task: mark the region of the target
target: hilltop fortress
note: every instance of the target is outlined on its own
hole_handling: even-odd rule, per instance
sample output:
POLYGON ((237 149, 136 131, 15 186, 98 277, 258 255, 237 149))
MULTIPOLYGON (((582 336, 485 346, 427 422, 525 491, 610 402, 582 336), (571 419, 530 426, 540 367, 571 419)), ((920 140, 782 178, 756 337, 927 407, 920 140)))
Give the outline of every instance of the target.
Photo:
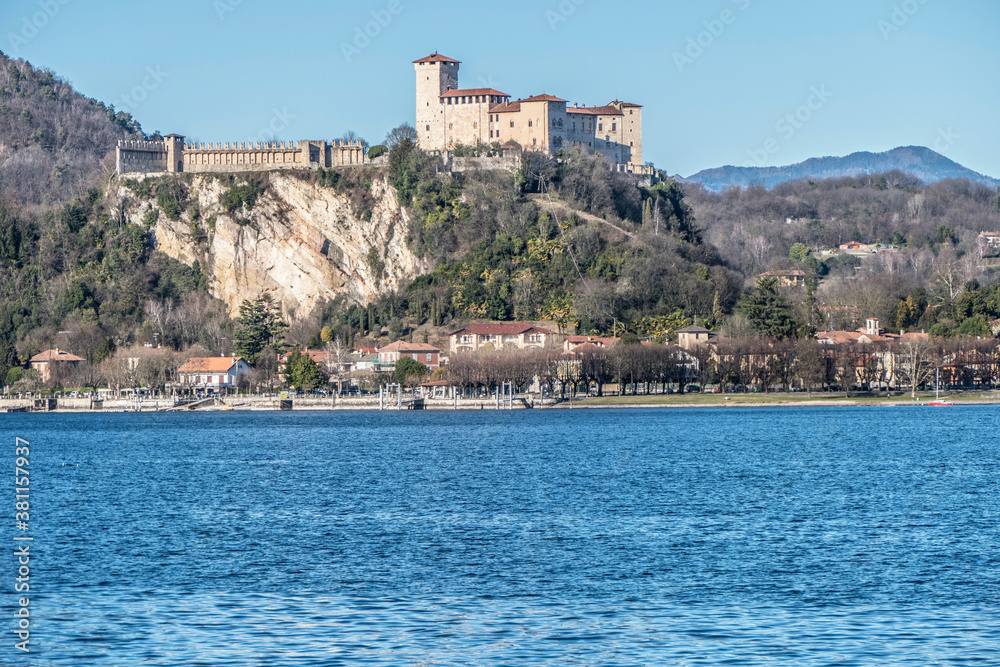
POLYGON ((458 145, 505 144, 515 143, 523 148, 553 155, 560 150, 575 147, 605 155, 619 170, 633 173, 652 174, 652 168, 642 166, 642 106, 615 100, 602 107, 568 106, 567 100, 550 95, 538 95, 512 102, 510 95, 491 88, 460 89, 457 82, 461 62, 436 53, 413 62, 416 73, 416 125, 419 147, 428 152, 447 151, 458 145))
MULTIPOLYGON (((552 154, 575 147, 605 155, 619 171, 650 177, 654 168, 642 164, 642 106, 616 100, 602 107, 569 106, 566 100, 548 94, 511 101, 511 95, 492 89, 458 89, 459 61, 435 53, 414 62, 416 81, 416 125, 418 146, 423 150, 442 155, 446 168, 458 171, 475 165, 468 164, 480 159, 483 169, 509 163, 491 158, 451 158, 450 151, 460 145, 469 146, 499 144, 508 149, 520 148, 552 154)), ((386 161, 384 156, 371 160, 360 141, 303 140, 295 142, 186 143, 184 136, 171 134, 158 141, 119 141, 116 150, 117 173, 222 173, 366 166, 386 161)))

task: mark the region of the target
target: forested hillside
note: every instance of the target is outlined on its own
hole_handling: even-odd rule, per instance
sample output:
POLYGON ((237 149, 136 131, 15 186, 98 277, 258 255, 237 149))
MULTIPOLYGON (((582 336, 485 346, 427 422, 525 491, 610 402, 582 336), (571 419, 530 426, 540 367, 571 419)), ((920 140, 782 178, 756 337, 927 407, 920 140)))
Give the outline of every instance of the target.
MULTIPOLYGON (((799 318, 821 325, 853 328, 867 317, 877 317, 891 328, 931 328, 940 322, 948 331, 959 327, 967 315, 953 311, 965 288, 996 283, 997 248, 979 236, 982 231, 1000 231, 1000 191, 962 179, 923 184, 912 176, 898 172, 863 177, 787 183, 768 190, 762 187, 734 188, 718 195, 693 184, 684 186, 707 240, 717 247, 725 263, 750 279, 768 269, 812 269, 817 280, 814 303, 808 304, 804 289, 790 290, 788 295, 800 305, 799 318), (878 245, 877 252, 860 254, 821 253, 851 241, 878 245), (826 305, 824 316, 818 319, 803 310, 826 305), (900 315, 900 303, 909 299, 909 315, 900 315)), ((1000 307, 976 311, 989 320, 1000 318, 1000 307)))
POLYGON ((105 204, 103 184, 113 171, 113 148, 119 138, 144 138, 141 128, 132 118, 76 93, 69 84, 51 73, 0 55, 0 290, 0 374, 48 346, 58 345, 98 363, 118 347, 153 338, 158 310, 169 307, 175 324, 170 341, 179 346, 220 341, 230 326, 222 308, 204 291, 199 269, 182 265, 154 251, 149 229, 114 218, 105 204))
POLYGON ((91 188, 100 186, 100 176, 110 176, 114 162, 105 160, 112 155, 117 140, 127 138, 145 138, 139 124, 126 113, 117 112, 95 100, 84 97, 52 72, 34 68, 27 61, 10 59, 0 52, 0 195, 28 204, 55 203, 84 194, 91 188))
POLYGON ((601 158, 574 152, 560 161, 529 154, 520 173, 487 172, 442 177, 434 172, 433 161, 411 146, 397 148, 390 170, 401 199, 415 210, 410 242, 417 251, 439 260, 435 271, 414 281, 404 295, 406 311, 414 318, 430 317, 439 325, 452 318, 537 319, 579 323, 583 329, 605 330, 617 319, 645 335, 664 335, 670 315, 688 313, 710 318, 714 310, 730 310, 739 298, 743 277, 725 267, 716 250, 702 241, 693 215, 676 183, 666 182, 642 191, 628 175, 611 173, 601 158), (562 204, 544 209, 550 201, 562 204))

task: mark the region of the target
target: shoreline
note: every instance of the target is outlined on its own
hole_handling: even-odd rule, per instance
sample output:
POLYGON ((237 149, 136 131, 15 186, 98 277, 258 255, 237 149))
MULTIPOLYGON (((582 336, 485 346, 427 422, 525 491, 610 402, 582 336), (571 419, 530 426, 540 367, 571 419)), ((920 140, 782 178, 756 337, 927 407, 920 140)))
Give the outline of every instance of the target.
MULTIPOLYGON (((933 396, 920 396, 914 401, 909 396, 881 397, 825 397, 806 399, 780 394, 773 394, 763 397, 744 395, 695 395, 682 396, 674 395, 625 397, 617 396, 558 401, 543 398, 529 407, 517 400, 512 406, 497 406, 495 399, 462 400, 456 405, 453 399, 425 399, 421 407, 386 405, 380 410, 377 399, 340 399, 332 403, 328 398, 294 398, 291 408, 281 408, 282 399, 241 397, 228 404, 206 406, 195 409, 186 409, 166 400, 149 400, 138 403, 128 400, 106 400, 102 408, 90 408, 87 399, 59 399, 53 409, 36 408, 32 399, 0 399, 0 413, 15 414, 23 413, 98 414, 123 413, 194 413, 284 411, 373 411, 377 412, 426 411, 484 411, 537 409, 541 410, 676 409, 743 408, 868 407, 943 407, 928 405, 933 396)), ((1000 405, 1000 396, 981 396, 977 397, 948 397, 954 406, 973 405, 1000 405)))

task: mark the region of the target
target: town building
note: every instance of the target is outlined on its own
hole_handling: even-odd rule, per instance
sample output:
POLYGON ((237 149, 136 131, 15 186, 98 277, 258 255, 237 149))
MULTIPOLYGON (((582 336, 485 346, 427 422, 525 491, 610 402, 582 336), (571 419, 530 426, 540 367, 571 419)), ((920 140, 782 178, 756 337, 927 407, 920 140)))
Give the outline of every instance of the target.
POLYGON ((677 332, 678 339, 677 343, 680 348, 687 351, 693 349, 702 344, 707 343, 718 337, 718 334, 699 326, 689 326, 677 332))
POLYGON ((29 361, 31 369, 37 371, 42 382, 47 383, 54 377, 60 377, 73 369, 79 364, 85 361, 83 358, 73 355, 58 348, 53 348, 33 356, 29 361))
POLYGON ((854 241, 839 245, 839 250, 844 253, 849 254, 862 255, 875 253, 876 249, 875 246, 854 241))
POLYGON ((619 338, 615 337, 606 337, 584 336, 571 335, 564 337, 563 348, 563 352, 571 352, 581 346, 590 344, 600 348, 608 349, 614 346, 618 342, 619 338))
POLYGON ((797 287, 805 284, 806 275, 805 271, 798 269, 790 270, 776 270, 765 272, 759 277, 766 278, 775 278, 779 286, 786 287, 797 287))
POLYGON ((421 343, 410 343, 402 341, 397 341, 379 349, 378 354, 378 364, 383 370, 395 366, 401 357, 408 357, 428 367, 431 372, 440 368, 440 349, 432 345, 421 343))
POLYGON ((190 387, 218 390, 238 387, 240 379, 252 369, 242 357, 192 357, 178 369, 178 379, 180 384, 190 387))
POLYGON ((468 325, 449 334, 449 348, 451 353, 476 352, 485 347, 496 350, 505 349, 541 349, 553 346, 555 334, 551 331, 526 322, 513 323, 492 322, 468 325))
POLYGON ((1000 254, 1000 232, 992 232, 982 231, 978 237, 977 242, 980 252, 980 257, 994 257, 1000 254))

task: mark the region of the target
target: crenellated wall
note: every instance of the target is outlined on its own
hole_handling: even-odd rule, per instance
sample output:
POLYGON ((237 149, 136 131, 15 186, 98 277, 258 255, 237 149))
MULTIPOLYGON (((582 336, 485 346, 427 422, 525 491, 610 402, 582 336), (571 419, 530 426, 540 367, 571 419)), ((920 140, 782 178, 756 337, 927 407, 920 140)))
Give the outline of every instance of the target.
POLYGON ((307 168, 311 165, 308 160, 308 146, 304 157, 301 145, 295 145, 291 142, 241 143, 227 143, 186 144, 183 149, 183 171, 197 173, 258 171, 294 168, 307 168))
POLYGON ((329 142, 321 140, 306 140, 295 142, 267 142, 185 143, 180 135, 170 135, 161 142, 147 141, 119 141, 116 151, 117 173, 183 172, 202 173, 256 172, 290 169, 311 169, 369 165, 373 162, 368 158, 364 145, 359 141, 336 140, 329 142))
POLYGON ((121 140, 118 144, 116 152, 116 168, 119 173, 133 173, 162 172, 167 170, 167 151, 165 142, 121 140))

